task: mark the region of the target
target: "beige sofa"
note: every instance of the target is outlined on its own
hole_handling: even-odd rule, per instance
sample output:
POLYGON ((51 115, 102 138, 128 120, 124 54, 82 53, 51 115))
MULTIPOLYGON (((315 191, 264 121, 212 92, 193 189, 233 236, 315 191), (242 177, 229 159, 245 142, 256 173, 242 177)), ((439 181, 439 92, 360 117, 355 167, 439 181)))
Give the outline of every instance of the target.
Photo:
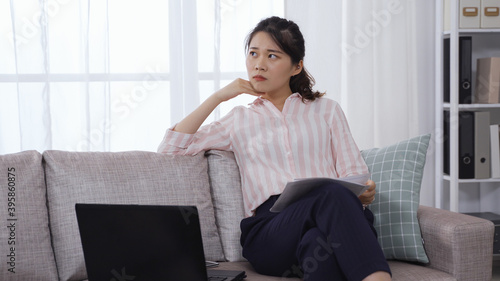
MULTIPOLYGON (((220 269, 244 269, 248 276, 246 280, 283 280, 284 278, 263 276, 255 273, 249 264, 242 259, 239 243, 239 223, 243 216, 239 173, 233 154, 228 152, 210 151, 205 155, 187 156, 171 156, 148 152, 135 151, 115 153, 92 152, 82 153, 55 151, 46 151, 42 155, 35 150, 0 156, 0 220, 2 225, 0 232, 0 280, 86 280, 86 273, 74 209, 74 203, 147 204, 195 204, 199 209, 206 259, 221 261, 220 269)), ((426 265, 415 264, 399 261, 390 261, 394 280, 490 280, 492 267, 493 224, 485 220, 434 208, 421 206, 418 211, 419 220, 426 251, 430 263, 426 265)))

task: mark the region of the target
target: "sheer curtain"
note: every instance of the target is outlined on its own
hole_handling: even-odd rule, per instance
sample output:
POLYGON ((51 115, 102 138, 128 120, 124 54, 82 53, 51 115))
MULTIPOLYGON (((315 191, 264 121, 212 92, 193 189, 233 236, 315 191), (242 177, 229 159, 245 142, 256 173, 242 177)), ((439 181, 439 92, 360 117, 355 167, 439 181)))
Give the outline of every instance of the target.
MULTIPOLYGON (((286 4, 286 15, 300 25, 307 43, 305 65, 317 80, 317 89, 326 90, 327 96, 339 102, 346 113, 353 136, 361 149, 384 146, 422 134, 434 132, 434 44, 435 28, 434 24, 435 4, 432 0, 407 1, 391 0, 355 1, 349 0, 327 1, 311 1, 289 0, 286 4)), ((433 179, 434 175, 434 152, 432 142, 428 152, 421 194, 421 204, 434 205, 433 179)))
MULTIPOLYGON (((168 0, 105 0, 101 1, 83 0, 79 1, 65 0, 0 0, 0 155, 33 149, 40 151, 55 149, 74 151, 108 151, 141 150, 155 151, 167 128, 184 117, 211 93, 238 77, 246 77, 244 62, 244 37, 260 19, 273 15, 284 16, 284 0, 168 0)), ((243 97, 221 106, 210 118, 209 122, 224 114, 235 104, 249 103, 248 98, 243 97)))

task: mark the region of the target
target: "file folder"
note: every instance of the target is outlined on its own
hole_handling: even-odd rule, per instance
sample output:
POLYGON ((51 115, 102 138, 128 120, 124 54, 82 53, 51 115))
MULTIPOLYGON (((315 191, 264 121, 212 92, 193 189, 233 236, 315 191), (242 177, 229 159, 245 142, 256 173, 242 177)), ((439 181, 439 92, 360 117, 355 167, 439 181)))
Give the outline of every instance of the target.
POLYGON ((443 80, 442 78, 443 84, 443 101, 446 102, 450 103, 450 39, 446 37, 443 41, 443 80))
POLYGON ((443 114, 443 173, 450 175, 450 124, 450 112, 448 111, 444 111, 443 114))
POLYGON ((459 178, 466 179, 470 179, 475 177, 474 163, 475 155, 474 156, 475 149, 474 140, 475 142, 474 125, 474 112, 459 112, 459 178))
MULTIPOLYGON (((469 36, 459 37, 459 88, 458 99, 460 104, 470 104, 472 101, 471 78, 472 74, 472 37, 469 36)), ((445 38, 443 42, 443 96, 444 102, 450 102, 450 38, 445 38)))
POLYGON ((472 37, 469 36, 465 37, 459 37, 459 83, 460 81, 459 90, 459 104, 468 104, 472 103, 472 68, 472 37))
POLYGON ((490 113, 486 111, 482 112, 474 112, 474 145, 475 149, 474 154, 474 175, 476 179, 485 179, 490 178, 490 117, 490 113))
MULTIPOLYGON (((458 113, 458 130, 459 146, 458 156, 459 179, 473 179, 475 176, 474 170, 475 156, 474 158, 475 149, 474 142, 475 142, 474 119, 474 112, 462 111, 458 113)), ((443 152, 444 156, 443 167, 443 173, 450 174, 450 127, 457 126, 457 124, 450 124, 450 111, 444 111, 444 133, 443 152)))
POLYGON ((491 178, 500 178, 500 128, 498 124, 493 124, 495 125, 490 125, 490 141, 491 161, 490 170, 491 174, 491 178))

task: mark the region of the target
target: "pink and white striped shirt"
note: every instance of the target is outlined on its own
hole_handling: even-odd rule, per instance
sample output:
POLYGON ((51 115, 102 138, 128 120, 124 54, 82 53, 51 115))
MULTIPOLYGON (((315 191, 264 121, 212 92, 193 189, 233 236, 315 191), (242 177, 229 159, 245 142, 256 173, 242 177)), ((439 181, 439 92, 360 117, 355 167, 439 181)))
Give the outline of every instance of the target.
POLYGON ((254 210, 271 196, 281 194, 287 182, 298 178, 319 177, 330 177, 335 178, 370 173, 351 135, 345 115, 337 102, 326 98, 321 98, 303 103, 299 94, 295 93, 288 97, 281 112, 269 101, 259 97, 248 107, 238 106, 221 119, 201 128, 194 134, 186 134, 173 131, 173 128, 169 129, 159 147, 158 152, 172 154, 192 155, 211 149, 233 151, 241 173, 245 215, 252 216, 254 210))

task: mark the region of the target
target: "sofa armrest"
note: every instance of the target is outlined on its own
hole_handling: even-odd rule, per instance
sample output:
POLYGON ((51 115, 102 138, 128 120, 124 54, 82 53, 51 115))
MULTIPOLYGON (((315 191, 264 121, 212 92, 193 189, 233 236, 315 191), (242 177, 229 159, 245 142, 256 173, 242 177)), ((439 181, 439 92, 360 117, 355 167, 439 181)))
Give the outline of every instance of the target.
POLYGON ((491 280, 492 269, 494 228, 493 222, 483 219, 432 207, 420 206, 418 212, 418 217, 422 234, 424 241, 424 246, 430 262, 428 266, 451 274, 458 280, 491 280))

